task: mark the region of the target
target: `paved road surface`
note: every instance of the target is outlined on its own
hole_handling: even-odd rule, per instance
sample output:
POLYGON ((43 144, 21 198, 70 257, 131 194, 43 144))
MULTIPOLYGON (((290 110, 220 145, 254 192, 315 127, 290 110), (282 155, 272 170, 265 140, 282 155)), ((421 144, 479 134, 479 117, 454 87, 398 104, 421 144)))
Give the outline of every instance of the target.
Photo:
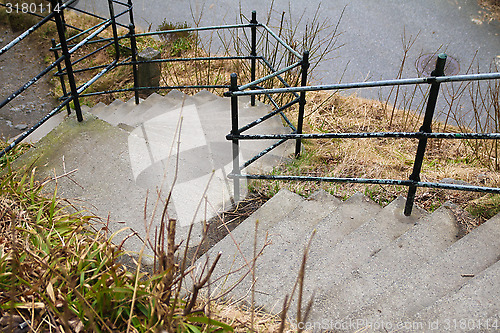
MULTIPOLYGON (((337 83, 344 72, 343 83, 364 80, 391 79, 395 78, 399 69, 403 51, 401 38, 405 33, 407 37, 419 35, 409 54, 406 69, 402 77, 412 77, 417 75, 415 64, 420 55, 434 52, 440 48, 460 63, 460 73, 464 73, 477 52, 476 61, 482 71, 488 71, 489 66, 496 61, 500 63, 500 25, 498 21, 488 22, 481 19, 482 10, 475 0, 369 0, 294 0, 290 6, 288 0, 274 0, 275 17, 279 17, 281 12, 291 12, 293 17, 297 18, 304 14, 304 20, 311 19, 321 3, 320 19, 329 19, 334 23, 338 21, 344 7, 346 7, 339 29, 342 33, 338 42, 345 45, 333 54, 336 58, 323 62, 314 76, 317 83, 337 83)), ((232 0, 134 0, 135 24, 146 30, 150 25, 153 31, 165 19, 169 22, 193 22, 193 13, 196 18, 203 11, 201 24, 235 23, 240 9, 237 1, 232 0)), ((262 0, 240 0, 241 11, 249 15, 252 10, 257 10, 258 18, 265 17, 271 2, 262 0)), ((104 13, 107 9, 106 0, 81 0, 78 6, 104 13)), ((357 93, 364 97, 378 98, 380 90, 365 90, 357 93)))

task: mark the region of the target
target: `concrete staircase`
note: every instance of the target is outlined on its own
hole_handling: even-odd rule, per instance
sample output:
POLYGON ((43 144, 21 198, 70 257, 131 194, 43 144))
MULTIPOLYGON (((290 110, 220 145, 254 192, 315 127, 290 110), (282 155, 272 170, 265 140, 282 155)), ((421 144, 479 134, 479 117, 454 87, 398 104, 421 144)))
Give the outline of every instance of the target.
MULTIPOLYGON (((448 203, 431 214, 416 208, 411 218, 403 216, 404 198, 398 198, 383 209, 360 193, 343 202, 324 192, 319 192, 307 200, 285 190, 281 191, 196 262, 197 270, 202 268, 207 259, 213 258, 220 252, 222 256, 212 278, 210 291, 213 295, 228 294, 224 297, 251 302, 253 285, 255 305, 273 313, 280 313, 286 295, 291 293, 297 280, 305 248, 312 237, 306 268, 303 292, 303 310, 310 298, 314 299, 309 317, 298 326, 313 331, 352 332, 489 332, 500 329, 500 214, 460 239, 460 228, 448 203)), ((297 289, 288 314, 292 322, 297 322, 297 289)))
MULTIPOLYGON (((38 177, 57 177, 58 194, 86 207, 89 211, 105 219, 113 232, 126 228, 117 238, 117 242, 131 232, 137 232, 141 239, 135 237, 128 241, 130 250, 138 252, 148 233, 153 238, 155 229, 159 224, 168 193, 172 190, 172 195, 168 210, 169 216, 177 219, 177 241, 185 239, 190 226, 195 224, 191 242, 192 246, 201 238, 203 220, 208 220, 232 204, 233 184, 227 177, 232 168, 232 154, 231 143, 224 138, 230 132, 230 100, 205 91, 190 96, 173 89, 165 96, 153 94, 136 106, 133 100, 126 101, 116 100, 109 105, 100 103, 91 109, 85 107, 84 122, 78 123, 74 116, 68 118, 61 112, 27 138, 30 142, 35 142, 35 148, 23 157, 19 164, 36 166, 38 177)), ((257 102, 257 106, 250 106, 249 100, 243 99, 239 104, 240 126, 270 112, 269 106, 257 102)), ((288 155, 290 146, 283 146, 258 161, 253 167, 255 171, 268 171, 288 155)), ((258 125, 249 132, 258 133, 287 133, 287 129, 276 117, 258 125)), ((241 162, 268 146, 270 142, 256 142, 252 144, 242 143, 240 156, 241 162)), ((243 180, 241 191, 245 195, 246 184, 243 180)))
MULTIPOLYGON (((298 301, 296 281, 302 264, 304 249, 310 244, 302 293, 302 308, 313 297, 312 307, 307 320, 298 323, 299 327, 312 331, 355 332, 490 332, 500 329, 500 214, 460 239, 462 232, 448 204, 430 214, 417 208, 410 218, 403 215, 404 198, 398 198, 383 209, 363 195, 357 194, 343 202, 321 190, 307 200, 286 190, 282 190, 196 262, 196 271, 221 251, 222 257, 212 277, 210 293, 249 302, 254 299, 256 305, 274 313, 280 313, 285 296, 295 289, 288 315, 296 323, 298 301)), ((173 90, 165 96, 154 94, 136 106, 133 101, 115 101, 109 105, 99 104, 85 111, 83 124, 60 113, 27 138, 36 146, 19 160, 19 164, 36 166, 38 177, 55 178, 58 194, 102 217, 111 232, 118 232, 115 241, 119 242, 132 233, 138 235, 127 240, 126 249, 136 253, 159 224, 168 193, 172 190, 172 198, 167 210, 169 216, 177 219, 177 242, 185 239, 190 226, 194 223, 193 245, 202 235, 202 220, 207 220, 232 203, 232 184, 226 177, 232 168, 231 144, 224 139, 230 128, 230 102, 205 91, 192 96, 173 90)), ((268 171, 291 152, 291 146, 284 146, 259 160, 253 171, 268 171)), ((263 103, 251 108, 248 100, 240 100, 240 124, 251 121, 270 111, 263 103)), ((242 142, 240 160, 246 160, 267 146, 267 141, 242 142)), ((278 119, 257 125, 250 133, 287 133, 286 129, 278 119)))

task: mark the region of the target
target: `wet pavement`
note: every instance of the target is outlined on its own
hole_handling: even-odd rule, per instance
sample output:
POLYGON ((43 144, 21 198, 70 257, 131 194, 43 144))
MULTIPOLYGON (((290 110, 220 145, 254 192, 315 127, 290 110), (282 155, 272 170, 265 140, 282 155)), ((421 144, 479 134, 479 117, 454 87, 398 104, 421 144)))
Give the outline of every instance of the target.
MULTIPOLYGON (((303 15, 302 22, 297 25, 299 30, 305 26, 305 22, 312 19, 319 5, 319 21, 329 20, 335 26, 345 8, 339 27, 340 36, 337 45, 344 44, 341 48, 333 54, 333 59, 322 61, 314 77, 317 83, 337 83, 341 78, 345 82, 365 80, 394 79, 398 73, 403 52, 402 39, 404 35, 408 39, 418 36, 407 57, 407 65, 402 77, 417 76, 416 61, 422 55, 443 51, 458 61, 460 74, 465 72, 474 58, 482 71, 488 71, 490 64, 496 60, 500 62, 500 24, 497 20, 489 22, 484 17, 484 10, 478 5, 476 0, 422 0, 418 1, 404 0, 332 0, 328 1, 310 0, 294 0, 291 4, 286 0, 275 0, 273 10, 274 24, 280 17, 282 12, 290 13, 295 21, 303 15)), ((200 18, 200 25, 210 25, 236 22, 240 11, 249 17, 252 10, 256 10, 258 19, 265 21, 271 2, 262 0, 240 0, 240 5, 232 0, 176 0, 166 1, 144 0, 133 0, 136 25, 146 30, 150 27, 154 31, 163 20, 169 22, 193 22, 193 17, 200 18)), ((77 6, 106 14, 105 1, 81 0, 77 6)))
MULTIPOLYGON (((35 124, 53 109, 58 104, 50 91, 50 77, 44 77, 37 83, 6 105, 0 111, 0 139, 7 140, 18 135, 31 126, 35 124)), ((0 100, 3 100, 30 80, 46 67, 44 63, 44 56, 40 53, 38 44, 33 38, 28 38, 0 57, 0 100)), ((14 33, 6 27, 0 27, 0 47, 4 46, 20 34, 20 32, 14 33)))

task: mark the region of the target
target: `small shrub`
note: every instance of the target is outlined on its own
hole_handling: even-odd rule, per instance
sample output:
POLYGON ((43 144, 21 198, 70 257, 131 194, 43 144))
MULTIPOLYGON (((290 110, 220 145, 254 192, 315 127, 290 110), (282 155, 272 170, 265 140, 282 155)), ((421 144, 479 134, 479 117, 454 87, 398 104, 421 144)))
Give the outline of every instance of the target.
MULTIPOLYGON (((171 57, 177 57, 181 56, 183 52, 191 50, 195 41, 195 37, 193 33, 188 31, 181 31, 177 32, 173 32, 159 35, 160 39, 167 44, 167 48, 169 53, 171 57)), ((187 22, 181 23, 174 23, 168 22, 165 20, 158 26, 157 31, 166 31, 186 29, 190 28, 187 22)))
POLYGON ((474 216, 482 218, 486 220, 491 218, 500 212, 500 195, 489 194, 472 201, 468 204, 466 210, 474 216))

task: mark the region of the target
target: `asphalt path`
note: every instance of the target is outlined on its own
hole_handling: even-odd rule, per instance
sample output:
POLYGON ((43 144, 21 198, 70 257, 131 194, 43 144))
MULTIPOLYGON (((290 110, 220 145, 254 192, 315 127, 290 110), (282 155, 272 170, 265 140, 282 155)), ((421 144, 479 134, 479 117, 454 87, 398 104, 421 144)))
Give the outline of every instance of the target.
MULTIPOLYGON (((311 0, 275 0, 273 6, 273 16, 278 19, 283 11, 296 20, 303 17, 297 29, 304 29, 306 21, 312 19, 319 6, 319 21, 329 20, 332 25, 336 24, 344 11, 338 30, 341 34, 338 38, 337 45, 344 45, 331 54, 332 58, 321 62, 314 74, 312 83, 326 84, 330 83, 363 81, 368 80, 393 79, 397 76, 401 62, 403 51, 402 36, 408 39, 417 37, 407 56, 403 77, 417 77, 416 62, 421 55, 444 51, 459 63, 459 73, 465 73, 474 59, 474 66, 482 72, 488 72, 492 63, 500 63, 500 25, 498 21, 490 21, 483 19, 484 10, 473 0, 331 0, 327 1, 311 0)), ((134 0, 134 12, 136 25, 145 30, 155 30, 161 22, 186 22, 193 25, 193 18, 200 18, 200 25, 214 25, 237 22, 240 12, 250 17, 251 10, 256 10, 258 19, 265 20, 272 1, 256 0, 241 0, 240 2, 228 0, 134 0)), ((81 0, 77 6, 105 15, 107 11, 107 0, 81 0)), ((364 97, 375 98, 383 97, 388 92, 378 89, 365 89, 356 93, 364 97)))

